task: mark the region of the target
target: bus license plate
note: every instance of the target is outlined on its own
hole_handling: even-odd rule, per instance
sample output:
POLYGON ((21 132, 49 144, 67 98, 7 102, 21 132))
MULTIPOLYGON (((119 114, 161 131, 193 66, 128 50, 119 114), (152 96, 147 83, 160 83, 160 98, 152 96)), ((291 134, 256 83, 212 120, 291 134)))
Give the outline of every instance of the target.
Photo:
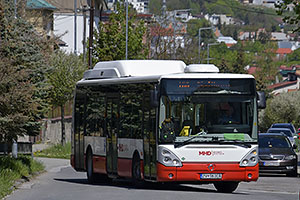
POLYGON ((262 164, 265 166, 278 166, 281 164, 278 162, 269 162, 267 161, 262 164))
POLYGON ((210 173, 212 174, 200 174, 200 179, 222 179, 222 174, 218 173, 219 174, 215 173, 210 173))

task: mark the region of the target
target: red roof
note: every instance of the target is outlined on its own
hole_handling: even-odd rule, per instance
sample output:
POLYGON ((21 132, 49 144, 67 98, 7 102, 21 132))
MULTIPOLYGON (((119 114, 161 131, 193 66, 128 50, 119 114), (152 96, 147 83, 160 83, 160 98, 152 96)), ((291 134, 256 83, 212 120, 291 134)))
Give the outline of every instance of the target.
POLYGON ((262 70, 260 68, 256 67, 250 67, 248 70, 248 74, 251 74, 252 75, 256 73, 256 71, 262 70))
POLYGON ((270 89, 275 89, 291 85, 296 84, 297 84, 298 81, 296 80, 297 81, 293 81, 283 82, 271 85, 266 88, 270 89))
POLYGON ((288 67, 284 65, 281 65, 279 68, 279 69, 284 70, 290 70, 288 71, 292 70, 292 67, 288 67))
POLYGON ((292 50, 288 48, 278 48, 276 51, 277 54, 288 54, 292 52, 292 50))

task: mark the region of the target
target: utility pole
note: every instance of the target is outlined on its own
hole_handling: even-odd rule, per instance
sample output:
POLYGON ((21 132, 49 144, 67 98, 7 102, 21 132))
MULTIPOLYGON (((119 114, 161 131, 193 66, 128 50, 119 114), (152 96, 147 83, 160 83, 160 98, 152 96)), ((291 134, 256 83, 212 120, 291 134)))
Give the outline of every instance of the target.
POLYGON ((126 0, 126 45, 125 56, 125 60, 129 59, 128 58, 128 0, 126 0))
POLYGON ((204 28, 199 28, 199 32, 198 35, 199 39, 198 48, 199 60, 199 64, 201 64, 201 54, 200 56, 201 49, 201 31, 204 30, 213 29, 213 27, 202 27, 204 28))
POLYGON ((86 63, 86 15, 87 7, 85 4, 83 7, 83 11, 82 9, 83 13, 83 62, 86 63))
POLYGON ((77 54, 77 0, 74 0, 74 54, 77 54))
POLYGON ((89 64, 89 69, 92 69, 92 59, 93 43, 93 30, 94 14, 94 8, 95 10, 94 6, 95 6, 94 0, 91 0, 90 13, 90 21, 89 38, 89 52, 88 50, 89 55, 89 59, 88 66, 89 64))

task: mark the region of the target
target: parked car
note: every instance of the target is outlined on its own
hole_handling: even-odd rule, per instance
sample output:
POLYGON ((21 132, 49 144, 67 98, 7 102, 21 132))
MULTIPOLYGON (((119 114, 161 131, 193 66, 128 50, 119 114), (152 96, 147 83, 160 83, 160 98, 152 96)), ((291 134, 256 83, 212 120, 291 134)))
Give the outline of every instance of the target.
POLYGON ((272 128, 268 129, 267 133, 283 133, 287 136, 293 146, 295 143, 295 138, 293 134, 290 129, 286 128, 272 128))
POLYGON ((275 123, 273 124, 272 124, 270 128, 286 128, 290 129, 293 135, 297 134, 296 133, 296 130, 293 124, 291 123, 275 123))
POLYGON ((259 149, 258 153, 259 157, 259 171, 262 172, 280 173, 284 173, 288 176, 295 177, 297 176, 297 156, 294 150, 297 148, 296 145, 291 145, 290 141, 286 135, 282 133, 259 133, 259 149))

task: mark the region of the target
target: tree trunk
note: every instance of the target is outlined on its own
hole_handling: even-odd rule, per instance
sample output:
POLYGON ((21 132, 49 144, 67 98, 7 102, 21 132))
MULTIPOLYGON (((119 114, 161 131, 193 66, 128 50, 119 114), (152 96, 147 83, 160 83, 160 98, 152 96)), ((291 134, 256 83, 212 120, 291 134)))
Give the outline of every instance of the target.
POLYGON ((65 144, 65 131, 64 116, 64 105, 62 105, 61 108, 61 143, 63 147, 65 144))

